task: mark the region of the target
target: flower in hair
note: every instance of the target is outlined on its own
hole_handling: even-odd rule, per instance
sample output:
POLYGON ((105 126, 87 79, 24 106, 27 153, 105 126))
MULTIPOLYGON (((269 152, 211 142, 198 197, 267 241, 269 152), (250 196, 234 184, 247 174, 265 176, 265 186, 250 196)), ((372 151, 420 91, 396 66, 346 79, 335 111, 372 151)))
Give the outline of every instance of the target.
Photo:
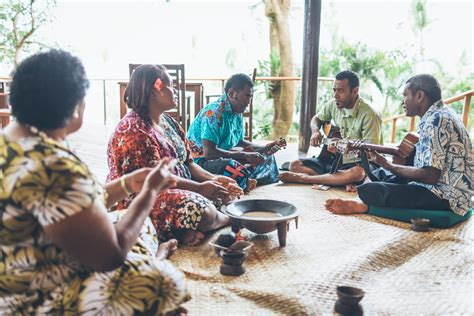
POLYGON ((163 83, 161 79, 159 78, 158 77, 155 81, 154 85, 155 89, 159 92, 161 92, 163 85, 163 83))

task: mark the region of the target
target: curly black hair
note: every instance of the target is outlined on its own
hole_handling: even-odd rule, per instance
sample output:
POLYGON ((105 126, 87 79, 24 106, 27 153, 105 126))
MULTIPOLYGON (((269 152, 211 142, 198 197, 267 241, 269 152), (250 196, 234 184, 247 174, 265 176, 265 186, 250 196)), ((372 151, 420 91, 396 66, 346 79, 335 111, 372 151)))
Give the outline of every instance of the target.
POLYGON ((239 73, 232 75, 226 82, 224 90, 226 94, 230 88, 232 88, 237 91, 241 91, 245 86, 249 86, 251 89, 254 85, 254 83, 253 83, 251 78, 247 75, 242 73, 239 73))
POLYGON ((166 68, 161 65, 156 65, 144 64, 136 68, 133 72, 124 94, 124 100, 129 108, 136 112, 145 122, 150 123, 151 119, 149 115, 149 111, 148 107, 153 90, 155 81, 159 78, 163 80, 165 79, 166 68))
POLYGON ((12 114, 18 122, 36 127, 40 130, 52 130, 65 127, 67 123, 73 114, 76 107, 85 96, 89 83, 83 66, 80 60, 66 51, 54 49, 46 52, 39 53, 29 57, 19 64, 14 72, 10 90, 10 102, 12 110, 12 114))

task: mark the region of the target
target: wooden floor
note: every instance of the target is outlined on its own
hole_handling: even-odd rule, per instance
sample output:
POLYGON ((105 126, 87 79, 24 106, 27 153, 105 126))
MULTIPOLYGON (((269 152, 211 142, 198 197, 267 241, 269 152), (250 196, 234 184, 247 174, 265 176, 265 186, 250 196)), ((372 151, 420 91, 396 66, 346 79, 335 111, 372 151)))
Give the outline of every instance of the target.
MULTIPOLYGON (((107 144, 115 126, 116 125, 109 125, 84 123, 83 127, 77 132, 70 136, 70 141, 73 147, 81 158, 88 166, 96 177, 101 181, 105 181, 108 172, 107 161, 107 144)), ((296 143, 288 144, 286 149, 280 151, 275 155, 279 166, 284 162, 296 159, 298 158, 298 147, 296 143)), ((314 148, 311 148, 309 154, 311 155, 314 148)))

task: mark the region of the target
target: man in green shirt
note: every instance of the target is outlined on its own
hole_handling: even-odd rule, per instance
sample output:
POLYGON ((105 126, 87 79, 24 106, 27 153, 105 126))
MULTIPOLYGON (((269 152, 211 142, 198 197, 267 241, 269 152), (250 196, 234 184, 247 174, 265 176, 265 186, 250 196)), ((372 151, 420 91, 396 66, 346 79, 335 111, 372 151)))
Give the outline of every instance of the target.
MULTIPOLYGON (((333 127, 337 127, 340 133, 339 137, 346 139, 355 139, 374 144, 381 144, 381 117, 368 103, 359 96, 359 79, 356 73, 346 70, 337 74, 333 85, 334 99, 323 106, 313 118, 311 122, 312 135, 310 143, 313 147, 322 145, 323 136, 321 129, 325 122, 330 122, 333 127)), ((290 172, 280 173, 280 180, 284 182, 321 184, 326 185, 348 185, 363 181, 366 175, 364 169, 358 165, 359 158, 352 155, 345 155, 339 156, 333 146, 329 145, 322 148, 323 154, 318 157, 296 160, 291 162, 289 168, 290 172), (339 169, 334 173, 335 165, 340 158, 339 169)))

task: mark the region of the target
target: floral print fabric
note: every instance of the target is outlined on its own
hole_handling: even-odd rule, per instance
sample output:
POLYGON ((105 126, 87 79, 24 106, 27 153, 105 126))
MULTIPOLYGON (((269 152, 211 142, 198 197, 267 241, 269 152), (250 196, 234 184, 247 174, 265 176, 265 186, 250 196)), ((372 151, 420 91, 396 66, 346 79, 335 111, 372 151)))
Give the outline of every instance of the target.
MULTIPOLYGON (((69 150, 63 144, 40 137, 29 137, 17 142, 10 142, 0 133, 0 314, 51 314, 66 315, 89 314, 157 314, 175 310, 189 298, 184 285, 184 276, 168 262, 154 259, 157 248, 157 237, 150 221, 145 222, 137 243, 121 266, 109 272, 95 272, 82 266, 79 262, 52 243, 45 234, 44 227, 61 221, 91 206, 100 195, 102 190, 86 166, 69 150)), ((107 214, 111 222, 115 222, 122 216, 115 212, 107 214)))
POLYGON ((425 187, 442 199, 448 200, 452 211, 461 216, 465 215, 472 206, 471 198, 474 194, 473 181, 474 157, 472 149, 472 143, 467 132, 458 116, 445 106, 441 100, 431 106, 421 119, 419 125, 419 131, 420 137, 419 141, 416 145, 416 152, 414 162, 414 166, 419 168, 431 166, 441 171, 440 179, 437 184, 433 185, 415 182, 414 183, 425 187))
MULTIPOLYGON (((109 173, 106 180, 110 181, 143 167, 154 167, 164 157, 176 158, 178 162, 174 172, 178 176, 189 179, 192 177, 187 164, 192 160, 190 156, 189 144, 181 127, 168 114, 162 114, 160 125, 154 128, 151 124, 147 123, 135 112, 131 111, 120 121, 111 137, 108 147, 108 157, 109 173)), ((164 241, 177 237, 176 232, 183 229, 189 229, 196 230, 206 208, 212 205, 211 201, 199 194, 191 191, 178 189, 172 189, 160 193, 156 199, 150 216, 158 234, 159 239, 164 241)), ((126 209, 136 195, 133 195, 117 204, 117 209, 126 209)))

